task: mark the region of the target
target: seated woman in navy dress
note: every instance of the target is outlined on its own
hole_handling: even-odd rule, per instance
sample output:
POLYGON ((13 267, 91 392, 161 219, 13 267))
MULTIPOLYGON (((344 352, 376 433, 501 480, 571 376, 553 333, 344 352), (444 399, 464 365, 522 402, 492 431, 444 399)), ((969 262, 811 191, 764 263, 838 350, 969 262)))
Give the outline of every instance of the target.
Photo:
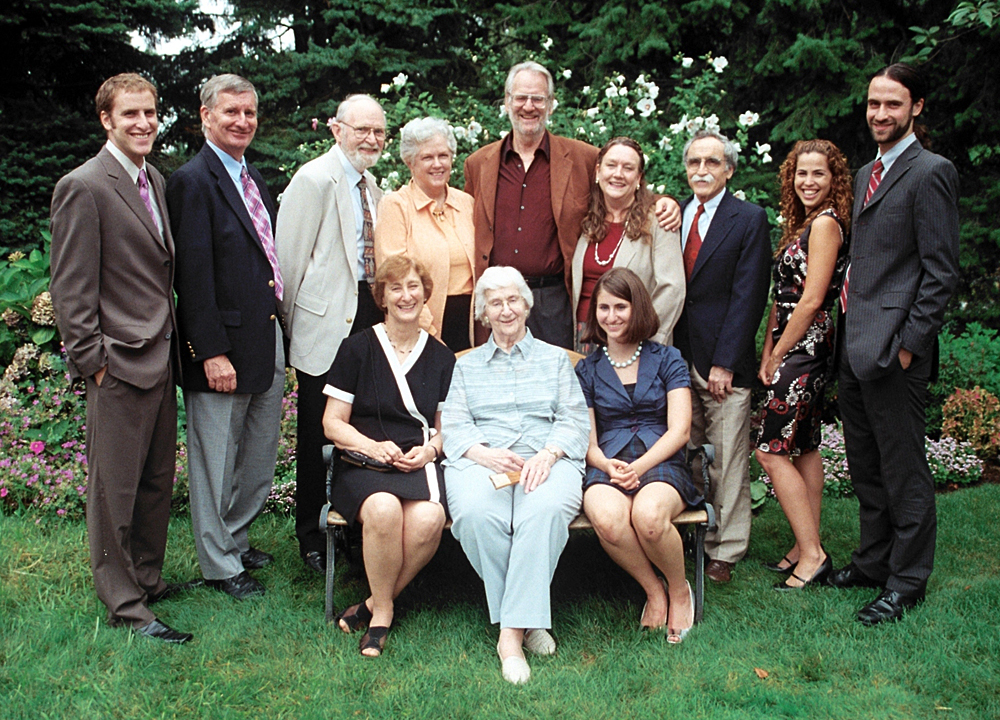
POLYGON ((641 627, 652 629, 667 628, 667 641, 675 644, 683 640, 694 621, 694 598, 685 576, 682 540, 672 520, 690 506, 702 503, 684 456, 691 428, 690 372, 678 351, 650 340, 660 326, 648 292, 636 274, 625 268, 611 269, 596 284, 582 340, 602 345, 578 364, 576 369, 590 413, 591 427, 584 487, 584 509, 607 553, 640 583, 648 599, 641 615, 641 627), (656 575, 657 568, 664 574, 665 582, 656 575))
POLYGON ((325 433, 341 452, 360 453, 361 465, 357 454, 349 462, 339 458, 330 496, 333 507, 352 524, 362 523, 363 558, 371 594, 365 601, 346 609, 336 619, 341 630, 348 633, 369 625, 358 646, 362 655, 375 657, 381 654, 393 619, 394 599, 436 552, 445 520, 443 471, 438 461, 442 454, 441 409, 449 387, 455 359, 451 350, 420 328, 419 318, 434 285, 422 264, 402 256, 392 256, 379 264, 372 290, 377 305, 387 314, 384 322, 344 339, 329 373, 324 393, 329 396, 323 420, 325 433), (381 464, 373 468, 365 456, 381 464))

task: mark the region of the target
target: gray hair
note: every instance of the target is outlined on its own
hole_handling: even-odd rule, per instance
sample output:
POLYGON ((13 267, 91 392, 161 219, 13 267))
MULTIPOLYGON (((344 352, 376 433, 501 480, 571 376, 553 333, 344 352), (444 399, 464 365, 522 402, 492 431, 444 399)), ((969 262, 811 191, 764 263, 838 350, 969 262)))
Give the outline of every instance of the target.
POLYGON ((432 117, 425 117, 411 120, 401 129, 399 151, 401 159, 408 165, 414 160, 421 146, 435 137, 440 136, 445 140, 453 159, 457 151, 457 143, 452 129, 448 122, 440 118, 432 117))
POLYGON ((735 171, 737 167, 738 157, 738 153, 733 142, 717 131, 703 129, 697 131, 686 143, 683 150, 683 161, 686 166, 689 148, 695 141, 707 138, 713 138, 722 143, 724 152, 724 158, 727 169, 735 171))
POLYGON ((486 269, 476 283, 474 293, 475 318, 488 327, 488 322, 486 318, 486 293, 491 290, 496 290, 510 286, 515 286, 525 302, 529 313, 534 304, 533 295, 522 275, 517 269, 507 266, 494 266, 486 269))
MULTIPOLYGON (((223 93, 238 94, 249 92, 253 94, 255 106, 259 100, 255 87, 251 82, 236 74, 226 73, 212 77, 203 84, 200 91, 200 99, 201 105, 211 110, 217 104, 219 95, 223 93)), ((203 122, 201 131, 205 134, 206 128, 203 122)))
POLYGON ((550 101, 554 96, 554 80, 549 70, 539 63, 532 61, 527 61, 513 65, 509 72, 505 82, 505 95, 511 95, 514 80, 517 74, 525 71, 532 72, 544 75, 547 81, 548 95, 550 101))
POLYGON ((343 121, 352 106, 362 100, 368 100, 381 108, 380 103, 373 97, 367 94, 358 93, 349 95, 338 105, 335 116, 337 121, 343 121))

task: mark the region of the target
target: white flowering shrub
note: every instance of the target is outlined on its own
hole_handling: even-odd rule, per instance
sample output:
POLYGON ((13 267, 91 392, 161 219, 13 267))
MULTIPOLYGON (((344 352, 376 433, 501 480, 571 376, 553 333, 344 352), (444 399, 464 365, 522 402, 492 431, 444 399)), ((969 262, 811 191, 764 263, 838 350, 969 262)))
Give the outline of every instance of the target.
MULTIPOLYGON (((600 146, 615 136, 626 135, 641 143, 647 159, 646 178, 652 191, 680 198, 690 195, 682 162, 683 147, 693 133, 703 128, 718 131, 732 139, 739 152, 738 168, 729 186, 736 196, 764 205, 773 221, 776 214, 775 203, 767 200, 777 171, 766 137, 758 137, 760 116, 751 109, 733 109, 728 106, 726 88, 726 58, 707 55, 699 59, 677 56, 667 87, 662 87, 645 73, 632 80, 622 75, 606 77, 577 91, 560 87, 560 82, 574 77, 574 69, 548 66, 543 51, 551 45, 551 38, 542 38, 538 60, 548 67, 556 80, 555 107, 550 118, 550 131, 600 146)), ((449 87, 442 100, 419 88, 419 79, 401 73, 382 84, 378 98, 385 110, 390 134, 383 157, 372 170, 384 190, 393 190, 408 181, 409 173, 398 154, 398 144, 392 134, 413 118, 431 114, 451 122, 458 146, 451 185, 463 187, 462 165, 466 157, 480 147, 504 137, 511 128, 503 106, 503 85, 508 69, 494 52, 481 49, 469 58, 481 68, 481 88, 449 87)), ((299 148, 302 163, 328 150, 333 141, 321 118, 312 124, 323 137, 299 148)))

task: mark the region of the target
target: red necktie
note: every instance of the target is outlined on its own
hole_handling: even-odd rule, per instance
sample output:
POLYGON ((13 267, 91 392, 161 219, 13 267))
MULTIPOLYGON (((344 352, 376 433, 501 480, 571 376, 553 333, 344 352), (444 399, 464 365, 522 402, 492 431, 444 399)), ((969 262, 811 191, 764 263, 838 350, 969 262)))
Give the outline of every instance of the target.
MULTIPOLYGON (((880 184, 884 166, 881 159, 877 159, 873 166, 864 203, 865 207, 880 184)), ((850 264, 845 273, 844 281, 840 293, 840 302, 842 312, 846 312, 850 271, 850 264)))
POLYGON ((257 185, 244 165, 241 171, 241 180, 250 215, 268 260, 273 270, 276 298, 281 301, 283 294, 283 283, 277 259, 273 237, 271 230, 257 185))
POLYGON ((690 229, 683 255, 685 270, 687 280, 691 276, 700 249, 702 245, 702 239, 699 232, 698 226, 700 218, 704 211, 704 204, 699 204, 690 229))
POLYGON ((366 281, 370 284, 374 282, 375 269, 373 220, 367 198, 367 185, 366 180, 363 176, 358 183, 358 187, 360 191, 363 216, 362 238, 364 243, 363 257, 364 263, 365 277, 366 281))

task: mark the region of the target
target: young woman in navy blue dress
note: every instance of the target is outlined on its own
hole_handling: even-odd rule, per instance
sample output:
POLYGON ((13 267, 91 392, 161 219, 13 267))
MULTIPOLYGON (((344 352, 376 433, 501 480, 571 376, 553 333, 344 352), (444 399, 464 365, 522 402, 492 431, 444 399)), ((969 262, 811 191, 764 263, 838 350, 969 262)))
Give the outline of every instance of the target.
POLYGON ((651 340, 659 325, 648 291, 635 273, 622 267, 605 272, 595 286, 583 339, 601 346, 577 365, 577 372, 590 413, 591 427, 584 488, 584 509, 607 553, 640 583, 648 598, 640 619, 643 628, 668 628, 667 642, 680 643, 694 622, 694 605, 690 585, 686 582, 682 540, 672 520, 690 506, 702 503, 684 456, 691 425, 690 377, 679 351, 651 340), (656 575, 657 569, 664 574, 665 582, 656 575))

